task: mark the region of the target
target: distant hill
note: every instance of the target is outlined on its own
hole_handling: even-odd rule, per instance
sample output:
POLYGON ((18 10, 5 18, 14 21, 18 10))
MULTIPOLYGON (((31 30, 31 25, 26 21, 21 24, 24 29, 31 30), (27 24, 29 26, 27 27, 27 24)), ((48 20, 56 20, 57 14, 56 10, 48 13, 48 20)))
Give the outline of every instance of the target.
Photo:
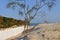
POLYGON ((6 28, 10 27, 14 25, 25 25, 27 23, 25 21, 13 19, 14 18, 9 18, 1 16, 0 17, 0 28, 6 28))

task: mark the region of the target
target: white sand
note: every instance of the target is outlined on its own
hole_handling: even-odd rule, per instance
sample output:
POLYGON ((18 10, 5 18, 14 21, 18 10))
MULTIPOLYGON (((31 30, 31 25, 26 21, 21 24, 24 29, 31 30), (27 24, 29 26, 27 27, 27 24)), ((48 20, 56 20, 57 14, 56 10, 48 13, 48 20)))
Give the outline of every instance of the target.
MULTIPOLYGON (((29 40, 60 40, 60 24, 58 23, 56 24, 54 23, 54 24, 53 23, 52 24, 40 24, 36 26, 35 29, 29 32, 28 38, 29 40)), ((6 38, 11 36, 6 36, 6 35, 9 35, 9 33, 12 33, 13 35, 16 35, 17 33, 21 33, 23 31, 24 28, 22 27, 22 28, 19 28, 19 27, 16 30, 19 29, 19 30, 22 30, 21 32, 20 31, 17 31, 17 32, 15 31, 15 32, 13 32, 12 31, 8 33, 5 32, 6 33, 5 36, 4 36, 4 33, 1 31, 0 34, 2 34, 0 37, 1 38, 3 37, 4 38, 4 37, 6 38), (13 34, 13 33, 15 33, 15 34, 13 34), (3 33, 3 34, 2 34, 3 33), (3 36, 2 36, 3 35, 3 36), (5 36, 6 36, 6 37, 5 36)), ((14 40, 18 39, 18 40, 21 40, 19 38, 22 38, 19 36, 13 39, 14 40)), ((3 39, 0 39, 0 40, 3 40, 3 39)), ((19 35, 19 34, 18 34, 19 35)))
POLYGON ((35 29, 33 30, 35 31, 30 32, 30 34, 28 36, 29 40, 60 40, 60 24, 59 23, 57 24, 41 24, 37 25, 35 29))
POLYGON ((16 35, 23 32, 24 31, 24 27, 23 26, 21 27, 13 28, 4 30, 0 30, 0 40, 6 40, 8 38, 16 35))

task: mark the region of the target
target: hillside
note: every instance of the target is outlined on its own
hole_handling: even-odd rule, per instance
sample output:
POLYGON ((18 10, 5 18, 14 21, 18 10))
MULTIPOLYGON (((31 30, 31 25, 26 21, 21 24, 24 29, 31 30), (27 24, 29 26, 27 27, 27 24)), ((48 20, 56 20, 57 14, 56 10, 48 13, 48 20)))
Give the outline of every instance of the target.
POLYGON ((6 17, 0 16, 0 28, 8 28, 14 25, 25 25, 26 22, 21 20, 17 20, 12 18, 8 18, 6 17))

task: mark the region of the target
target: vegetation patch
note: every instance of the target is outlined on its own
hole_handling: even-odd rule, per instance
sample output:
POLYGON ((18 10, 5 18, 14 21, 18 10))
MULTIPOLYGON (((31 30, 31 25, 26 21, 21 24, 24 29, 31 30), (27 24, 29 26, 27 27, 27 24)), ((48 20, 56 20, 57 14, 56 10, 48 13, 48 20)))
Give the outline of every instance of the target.
POLYGON ((4 17, 0 16, 0 29, 3 28, 7 28, 11 27, 15 25, 19 25, 18 26, 20 25, 21 26, 26 24, 26 22, 21 20, 18 20, 11 18, 4 17))

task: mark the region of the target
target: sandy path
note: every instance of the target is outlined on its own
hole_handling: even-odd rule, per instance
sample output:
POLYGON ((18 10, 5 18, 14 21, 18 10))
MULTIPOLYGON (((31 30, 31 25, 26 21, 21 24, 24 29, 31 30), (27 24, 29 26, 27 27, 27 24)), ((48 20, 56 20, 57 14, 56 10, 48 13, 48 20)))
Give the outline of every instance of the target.
POLYGON ((24 27, 23 26, 21 27, 13 28, 5 30, 1 30, 0 33, 0 40, 5 40, 10 37, 15 36, 18 34, 23 32, 24 31, 24 27))

